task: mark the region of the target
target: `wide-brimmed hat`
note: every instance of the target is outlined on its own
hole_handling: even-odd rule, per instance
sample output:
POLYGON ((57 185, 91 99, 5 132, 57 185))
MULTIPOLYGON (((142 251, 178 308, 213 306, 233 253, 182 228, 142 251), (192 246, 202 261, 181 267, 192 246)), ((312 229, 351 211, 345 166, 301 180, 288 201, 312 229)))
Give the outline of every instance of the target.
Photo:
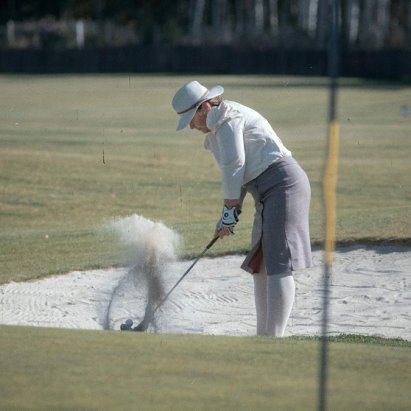
POLYGON ((176 113, 180 115, 180 119, 176 130, 178 131, 184 129, 191 121, 200 105, 205 101, 221 95, 224 91, 223 86, 215 86, 209 90, 198 82, 196 81, 191 81, 178 89, 172 101, 172 106, 176 113))

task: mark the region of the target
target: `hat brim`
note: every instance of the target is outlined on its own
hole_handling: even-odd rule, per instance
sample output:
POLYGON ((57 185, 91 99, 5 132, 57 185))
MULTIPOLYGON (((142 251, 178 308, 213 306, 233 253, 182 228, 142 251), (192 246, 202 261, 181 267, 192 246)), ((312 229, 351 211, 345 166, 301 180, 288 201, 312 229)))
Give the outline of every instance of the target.
POLYGON ((224 93, 224 88, 221 86, 217 85, 209 90, 209 92, 200 100, 199 100, 194 108, 180 115, 180 118, 177 126, 176 131, 179 131, 185 128, 186 128, 193 118, 198 108, 203 102, 211 99, 221 95, 224 93))

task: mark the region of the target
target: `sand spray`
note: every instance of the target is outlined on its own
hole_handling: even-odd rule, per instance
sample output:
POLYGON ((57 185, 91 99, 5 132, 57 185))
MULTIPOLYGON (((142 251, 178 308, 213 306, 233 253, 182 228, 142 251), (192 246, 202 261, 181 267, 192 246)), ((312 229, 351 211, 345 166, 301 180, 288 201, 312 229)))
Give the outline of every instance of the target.
POLYGON ((154 222, 139 215, 135 214, 130 216, 121 218, 115 218, 110 225, 124 246, 124 250, 126 254, 127 263, 130 267, 130 273, 133 277, 133 282, 136 287, 147 287, 147 309, 151 308, 161 300, 165 293, 163 282, 163 277, 166 273, 167 265, 176 260, 181 246, 181 237, 176 232, 160 222, 154 222))

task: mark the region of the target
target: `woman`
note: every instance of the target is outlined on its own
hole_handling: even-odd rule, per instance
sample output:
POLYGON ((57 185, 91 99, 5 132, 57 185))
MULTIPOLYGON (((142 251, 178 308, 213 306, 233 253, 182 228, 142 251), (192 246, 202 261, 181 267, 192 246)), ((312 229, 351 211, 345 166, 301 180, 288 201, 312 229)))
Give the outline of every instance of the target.
POLYGON ((268 123, 259 113, 239 103, 222 99, 223 87, 215 86, 209 90, 195 80, 182 86, 176 93, 172 101, 173 108, 180 117, 177 131, 189 126, 205 134, 205 148, 212 152, 221 170, 224 199, 222 215, 217 224, 216 234, 221 238, 232 235, 240 213, 244 197, 248 191, 254 198, 256 209, 252 233, 252 249, 241 267, 253 275, 256 311, 257 317, 257 335, 283 336, 294 301, 295 287, 292 271, 311 267, 311 251, 309 229, 310 184, 306 175, 268 123))

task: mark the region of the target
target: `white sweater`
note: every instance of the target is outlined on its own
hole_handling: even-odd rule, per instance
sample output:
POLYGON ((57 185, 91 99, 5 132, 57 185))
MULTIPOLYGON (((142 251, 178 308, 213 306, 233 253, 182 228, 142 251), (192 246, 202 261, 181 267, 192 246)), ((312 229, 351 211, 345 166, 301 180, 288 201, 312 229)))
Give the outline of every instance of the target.
POLYGON ((225 100, 218 106, 212 108, 207 117, 207 127, 212 131, 206 134, 204 145, 206 149, 212 152, 221 170, 224 199, 240 199, 241 186, 257 177, 273 163, 284 156, 291 156, 291 152, 285 147, 266 119, 254 110, 235 102, 225 100))

